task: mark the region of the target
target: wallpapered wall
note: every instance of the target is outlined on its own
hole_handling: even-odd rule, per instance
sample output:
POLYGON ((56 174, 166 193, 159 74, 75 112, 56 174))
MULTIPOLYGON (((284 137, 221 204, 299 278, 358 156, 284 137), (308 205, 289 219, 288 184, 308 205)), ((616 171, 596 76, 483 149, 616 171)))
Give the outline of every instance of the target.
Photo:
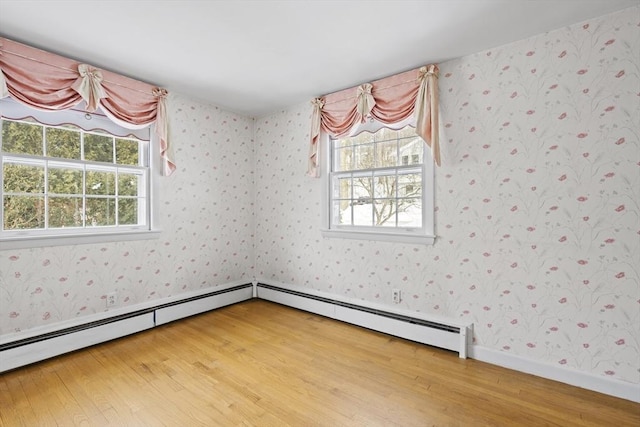
POLYGON ((120 307, 176 295, 238 280, 251 281, 253 262, 253 120, 173 95, 169 100, 170 130, 176 148, 177 170, 171 177, 159 177, 160 197, 160 223, 163 233, 158 240, 0 251, 0 335, 11 333, 105 311, 105 294, 117 290, 120 307))
POLYGON ((321 238, 320 181, 305 176, 310 107, 307 103, 256 121, 175 96, 170 99, 171 128, 179 168, 172 177, 160 179, 162 232, 160 240, 0 251, 0 336, 105 311, 105 294, 116 290, 123 307, 255 276, 391 306, 391 288, 403 289, 402 308, 473 321, 477 345, 549 363, 640 384, 640 279, 637 265, 640 258, 640 152, 639 140, 640 58, 640 8, 635 8, 442 64, 440 77, 443 166, 436 171, 436 225, 438 237, 435 247, 321 238))
POLYGON ((640 75, 640 8, 635 8, 439 65, 443 158, 443 166, 436 171, 436 244, 432 247, 321 238, 320 181, 305 177, 310 108, 307 104, 256 121, 256 277, 390 305, 392 288, 403 289, 402 308, 468 320, 475 324, 475 344, 544 362, 636 383, 640 382, 640 287, 638 262, 640 258, 640 75))

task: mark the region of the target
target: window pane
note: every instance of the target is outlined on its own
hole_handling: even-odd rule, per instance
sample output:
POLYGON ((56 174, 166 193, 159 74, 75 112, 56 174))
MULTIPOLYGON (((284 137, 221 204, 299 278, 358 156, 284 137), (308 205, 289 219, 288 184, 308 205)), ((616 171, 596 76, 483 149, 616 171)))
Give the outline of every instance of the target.
POLYGON ((141 177, 137 174, 123 173, 118 173, 118 194, 121 196, 138 196, 138 187, 139 181, 141 177))
POLYGON ((335 223, 339 225, 352 225, 351 217, 352 213, 352 209, 351 204, 347 201, 336 201, 333 205, 333 218, 335 223))
POLYGON ((74 227, 82 227, 82 197, 49 197, 48 204, 49 221, 48 226, 51 228, 74 227))
MULTIPOLYGON (((409 229, 422 228, 423 224, 422 200, 423 196, 423 156, 425 144, 415 133, 415 128, 408 126, 398 130, 382 127, 374 133, 364 131, 355 136, 332 141, 333 161, 331 172, 336 172, 331 182, 332 188, 330 201, 332 206, 331 223, 339 226, 399 228, 398 233, 413 233, 418 231, 409 229), (350 172, 351 178, 347 177, 345 172, 350 172)), ((377 125, 372 123, 367 129, 375 129, 377 125)))
POLYGON ((46 155, 50 157, 55 157, 80 160, 80 132, 73 130, 57 128, 46 128, 46 155))
POLYGON ((398 138, 416 138, 416 132, 415 128, 410 126, 407 126, 397 131, 398 138))
POLYGON ((86 176, 86 194, 91 195, 115 195, 115 172, 101 171, 87 171, 86 176))
POLYGON ((398 199, 398 227, 422 227, 422 199, 418 198, 412 199, 398 199))
POLYGON ((411 165, 421 164, 423 161, 424 142, 421 138, 413 136, 415 137, 402 139, 399 142, 399 148, 401 157, 404 165, 410 164, 411 165), (404 162, 406 157, 406 163, 404 162))
POLYGON ((82 188, 83 171, 82 169, 48 168, 48 192, 54 194, 77 194, 81 195, 83 193, 82 188))
POLYGON ((380 199, 376 201, 374 208, 375 222, 375 226, 379 226, 396 227, 396 207, 397 205, 395 199, 380 199))
POLYGON ((148 193, 150 189, 149 139, 142 135, 150 133, 148 129, 135 132, 141 139, 103 117, 95 117, 95 130, 85 131, 79 123, 85 123, 85 113, 73 110, 42 113, 7 98, 0 100, 0 107, 5 114, 26 119, 14 120, 0 117, 0 239, 24 239, 59 236, 63 227, 67 235, 91 235, 112 232, 111 228, 122 224, 125 231, 133 231, 131 225, 149 226, 151 206, 148 193), (81 230, 86 227, 97 227, 93 230, 81 230))
POLYGON ((116 163, 126 165, 139 165, 139 147, 140 143, 138 141, 125 139, 116 139, 116 163))
POLYGON ((354 203, 353 210, 353 225, 360 226, 372 226, 373 210, 373 205, 370 200, 367 203, 357 204, 354 203))
POLYGON ((375 149, 373 144, 365 144, 354 147, 355 153, 355 162, 354 169, 358 170, 361 169, 369 169, 374 167, 374 153, 375 149))
POLYGON ((421 174, 404 174, 398 176, 399 182, 399 188, 398 197, 421 197, 422 191, 421 174))
POLYGON ((397 132, 391 129, 387 128, 381 128, 376 132, 374 136, 374 140, 377 142, 386 141, 396 141, 397 137, 397 132))
POLYGON ((375 167, 392 167, 397 166, 397 143, 394 139, 393 141, 389 141, 381 142, 376 144, 376 162, 375 167))
POLYGON ((396 198, 396 175, 380 175, 375 177, 375 199, 384 198, 396 198))
POLYGON ((5 196, 3 202, 4 213, 3 222, 3 226, 4 230, 35 229, 44 228, 45 223, 44 218, 45 212, 43 196, 5 196))
POLYGON ((22 123, 2 120, 2 152, 36 155, 43 155, 42 136, 42 126, 35 124, 22 123))
POLYGON ((113 138, 110 136, 91 134, 85 134, 84 141, 84 152, 85 160, 103 162, 113 163, 113 138))
POLYGON ((339 171, 346 171, 353 170, 353 147, 349 147, 345 148, 337 149, 334 152, 334 170, 339 171))
POLYGON ((343 138, 341 139, 336 139, 334 142, 334 146, 338 148, 343 147, 348 147, 353 145, 353 138, 343 138))
POLYGON ((3 188, 4 192, 23 193, 35 193, 44 194, 44 167, 28 165, 6 163, 3 167, 3 188))
POLYGON ((87 198, 86 203, 86 220, 87 226, 102 226, 115 225, 116 210, 115 209, 115 198, 87 198))
POLYGON ((372 183, 373 181, 371 176, 363 176, 359 177, 357 176, 353 178, 353 198, 360 201, 364 200, 369 203, 371 202, 372 194, 372 183))
POLYGON ((120 225, 134 225, 138 224, 138 199, 124 199, 120 198, 118 201, 118 220, 120 225))
POLYGON ((374 137, 372 133, 365 131, 364 131, 355 136, 348 138, 351 142, 351 144, 356 145, 364 144, 373 142, 374 141, 374 137))
POLYGON ((333 198, 338 199, 350 199, 352 193, 351 182, 351 178, 350 177, 346 178, 340 178, 334 179, 334 183, 333 190, 334 191, 333 198))

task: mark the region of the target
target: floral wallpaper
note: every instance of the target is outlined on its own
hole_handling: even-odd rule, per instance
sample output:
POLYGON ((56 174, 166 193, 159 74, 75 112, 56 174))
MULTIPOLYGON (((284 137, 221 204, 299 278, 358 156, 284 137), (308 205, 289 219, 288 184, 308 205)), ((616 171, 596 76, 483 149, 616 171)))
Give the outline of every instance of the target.
POLYGON ((229 113, 216 107, 200 104, 178 96, 169 98, 170 131, 175 142, 178 168, 171 177, 159 177, 160 197, 159 210, 160 226, 163 231, 159 239, 94 245, 83 245, 0 251, 0 336, 106 311, 106 293, 117 292, 118 308, 240 280, 251 281, 253 262, 253 120, 229 113))
POLYGON ((640 383, 640 137, 640 8, 635 8, 440 64, 441 133, 443 166, 436 170, 436 244, 431 246, 321 238, 321 180, 305 177, 311 109, 307 103, 254 120, 174 95, 169 100, 171 138, 176 142, 177 172, 160 180, 161 236, 158 240, 0 251, 0 337, 105 311, 106 293, 118 291, 119 308, 239 280, 273 280, 391 306, 391 289, 402 289, 401 308, 469 320, 475 324, 475 344, 539 361, 634 383, 640 383))
POLYGON ((640 8, 635 8, 440 64, 441 133, 443 165, 436 170, 436 245, 426 246, 321 238, 321 181, 305 176, 311 105, 302 105, 256 120, 256 201, 255 276, 391 306, 391 289, 400 288, 403 294, 402 308, 472 321, 475 326, 475 344, 547 363, 640 384, 640 74, 640 8))

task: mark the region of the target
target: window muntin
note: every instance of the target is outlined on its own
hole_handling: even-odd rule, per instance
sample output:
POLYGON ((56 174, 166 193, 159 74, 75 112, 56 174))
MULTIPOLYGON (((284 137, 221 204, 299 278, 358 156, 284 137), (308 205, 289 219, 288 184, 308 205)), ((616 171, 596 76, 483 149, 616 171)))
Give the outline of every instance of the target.
MULTIPOLYGON (((2 107, 12 110, 14 118, 8 118, 4 113, 0 121, 2 130, 0 138, 0 177, 2 181, 0 238, 88 234, 146 231, 150 230, 150 191, 149 141, 130 136, 125 128, 115 129, 113 124, 105 126, 109 131, 94 129, 87 131, 69 121, 84 125, 83 121, 95 118, 97 122, 105 119, 95 115, 87 116, 81 112, 60 112, 65 124, 55 124, 55 113, 34 112, 36 116, 45 117, 47 125, 23 114, 26 107, 2 99, 2 107)), ((150 134, 147 129, 134 131, 137 136, 150 134)))
POLYGON ((402 234, 426 234, 427 224, 424 184, 426 173, 425 162, 432 161, 421 138, 416 135, 413 127, 406 126, 398 130, 383 127, 374 132, 363 132, 351 137, 336 139, 330 138, 330 148, 329 195, 330 203, 329 230, 368 231, 402 234))

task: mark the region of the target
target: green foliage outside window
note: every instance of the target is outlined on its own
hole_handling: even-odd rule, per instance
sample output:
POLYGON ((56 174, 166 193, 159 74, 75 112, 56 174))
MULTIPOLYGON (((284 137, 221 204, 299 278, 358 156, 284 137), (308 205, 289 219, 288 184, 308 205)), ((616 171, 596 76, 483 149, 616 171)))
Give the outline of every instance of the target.
POLYGON ((3 231, 28 230, 49 228, 136 225, 139 221, 138 212, 144 172, 140 167, 140 141, 129 138, 118 138, 106 133, 85 132, 73 125, 55 126, 46 126, 33 121, 17 121, 2 119, 2 175, 3 231))

